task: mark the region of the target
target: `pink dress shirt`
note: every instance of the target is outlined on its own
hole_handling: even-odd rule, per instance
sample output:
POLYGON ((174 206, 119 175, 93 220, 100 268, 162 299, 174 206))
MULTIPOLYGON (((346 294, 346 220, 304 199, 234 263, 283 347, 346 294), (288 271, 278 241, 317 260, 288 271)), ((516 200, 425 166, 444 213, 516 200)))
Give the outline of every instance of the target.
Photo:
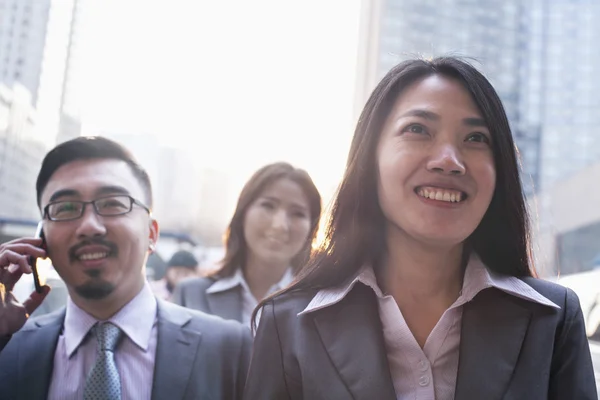
MULTIPOLYGON (((115 351, 115 360, 120 375, 123 400, 150 400, 153 380, 154 363, 157 339, 157 301, 147 282, 142 290, 116 314, 108 320, 125 332, 115 351)), ((77 306, 69 297, 66 308, 66 313, 63 330, 59 337, 54 357, 54 362, 48 400, 82 400, 87 375, 96 361, 96 340, 89 332, 97 320, 77 306)))
POLYGON ((456 382, 458 371, 460 336, 463 305, 471 300, 481 291, 492 286, 514 296, 550 307, 560 308, 518 278, 498 275, 488 270, 477 255, 472 255, 466 267, 462 290, 457 300, 444 313, 428 337, 423 348, 420 347, 406 323, 400 309, 392 296, 383 294, 377 283, 376 277, 371 267, 364 267, 355 279, 341 288, 320 290, 301 314, 307 313, 330 306, 342 300, 358 281, 373 289, 378 299, 379 314, 382 323, 384 340, 386 345, 388 362, 397 400, 454 400, 456 382))

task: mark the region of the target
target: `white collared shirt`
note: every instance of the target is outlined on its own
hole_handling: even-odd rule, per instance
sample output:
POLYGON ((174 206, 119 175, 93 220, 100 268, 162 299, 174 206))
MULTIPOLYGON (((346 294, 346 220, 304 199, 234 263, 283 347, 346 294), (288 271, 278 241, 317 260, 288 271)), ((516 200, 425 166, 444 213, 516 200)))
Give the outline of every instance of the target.
MULTIPOLYGON (((258 301, 251 292, 240 267, 232 276, 217 280, 211 287, 207 289, 206 293, 216 293, 230 290, 239 286, 241 287, 242 309, 242 322, 246 325, 250 326, 252 313, 258 304, 258 301)), ((291 268, 288 268, 280 280, 280 281, 271 286, 267 293, 269 295, 284 288, 290 284, 294 277, 291 268)), ((256 317, 257 325, 260 320, 260 309, 256 317)))
MULTIPOLYGON (((150 400, 152 387, 157 339, 157 302, 147 282, 140 292, 126 305, 108 320, 121 329, 124 335, 115 352, 115 360, 120 376, 123 399, 150 400)), ((69 296, 67 303, 63 330, 59 337, 55 352, 51 383, 48 394, 48 400, 78 400, 82 398, 87 375, 95 363, 97 355, 97 343, 90 330, 98 321, 75 304, 69 296)))

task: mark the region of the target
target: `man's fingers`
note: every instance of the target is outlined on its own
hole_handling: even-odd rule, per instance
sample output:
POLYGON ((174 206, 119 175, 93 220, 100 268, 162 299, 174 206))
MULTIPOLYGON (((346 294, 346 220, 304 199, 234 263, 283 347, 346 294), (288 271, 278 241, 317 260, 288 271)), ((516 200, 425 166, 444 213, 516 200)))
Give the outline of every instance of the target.
POLYGON ((23 273, 23 266, 16 264, 11 264, 8 270, 8 274, 3 274, 1 281, 5 286, 7 291, 12 291, 16 283, 21 277, 23 273))
POLYGON ((23 244, 27 244, 31 245, 35 247, 40 247, 43 241, 41 238, 37 238, 32 237, 28 238, 20 238, 12 240, 13 241, 5 242, 1 247, 0 245, 0 250, 4 247, 9 248, 13 246, 18 246, 23 244))
POLYGON ((29 298, 24 301, 23 305, 30 316, 40 305, 49 293, 51 289, 49 286, 46 285, 42 287, 42 293, 38 293, 35 291, 31 294, 29 298))
POLYGON ((0 268, 6 267, 8 266, 3 259, 4 254, 16 253, 25 256, 29 257, 29 256, 38 258, 39 257, 46 257, 46 252, 43 248, 39 247, 42 243, 41 239, 30 239, 33 240, 37 240, 36 244, 26 243, 22 243, 10 244, 6 243, 0 246, 0 268))
POLYGON ((31 268, 29 265, 29 257, 11 250, 5 250, 0 253, 0 268, 4 268, 9 267, 9 273, 11 273, 10 268, 14 271, 15 267, 12 267, 11 264, 19 265, 23 273, 31 273, 31 268))

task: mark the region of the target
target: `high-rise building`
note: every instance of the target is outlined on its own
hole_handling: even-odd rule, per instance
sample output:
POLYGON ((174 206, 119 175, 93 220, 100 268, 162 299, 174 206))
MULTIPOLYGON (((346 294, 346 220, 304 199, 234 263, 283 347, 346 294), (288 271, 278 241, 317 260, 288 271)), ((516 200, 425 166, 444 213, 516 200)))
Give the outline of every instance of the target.
POLYGON ((10 88, 16 81, 29 90, 34 106, 37 102, 38 92, 46 43, 46 36, 50 11, 51 0, 0 0, 0 81, 10 88))
POLYGON ((63 94, 67 55, 71 39, 71 27, 76 0, 0 0, 0 189, 3 194, 0 200, 0 214, 5 217, 32 219, 39 217, 35 196, 35 182, 40 164, 46 151, 55 143, 63 94))
POLYGON ((84 93, 86 90, 86 69, 85 65, 86 51, 93 51, 86 45, 87 41, 87 31, 85 28, 88 24, 90 7, 88 7, 89 3, 85 0, 76 0, 74 4, 73 13, 70 30, 70 34, 62 92, 57 141, 58 143, 75 138, 82 134, 83 104, 84 93))
POLYGON ((31 97, 29 91, 23 86, 16 84, 11 89, 0 83, 0 194, 0 217, 6 217, 18 219, 39 219, 39 211, 36 204, 35 184, 42 159, 47 149, 43 142, 37 138, 35 133, 36 113, 31 103, 31 97))
POLYGON ((600 80, 597 75, 600 65, 600 53, 596 47, 600 37, 600 3, 592 1, 568 0, 528 0, 528 27, 527 46, 524 50, 528 53, 527 76, 524 87, 527 103, 521 117, 530 125, 540 127, 540 178, 538 186, 543 190, 549 189, 560 181, 569 178, 578 171, 600 159, 600 136, 597 131, 600 124, 600 80))
POLYGON ((68 76, 74 69, 72 65, 77 53, 72 45, 75 41, 76 33, 73 28, 79 26, 75 17, 81 14, 81 0, 0 0, 0 81, 10 88, 16 83, 25 87, 31 94, 32 105, 37 109, 36 129, 43 133, 48 143, 54 143, 58 133, 61 113, 69 99, 63 91, 70 88, 68 76))

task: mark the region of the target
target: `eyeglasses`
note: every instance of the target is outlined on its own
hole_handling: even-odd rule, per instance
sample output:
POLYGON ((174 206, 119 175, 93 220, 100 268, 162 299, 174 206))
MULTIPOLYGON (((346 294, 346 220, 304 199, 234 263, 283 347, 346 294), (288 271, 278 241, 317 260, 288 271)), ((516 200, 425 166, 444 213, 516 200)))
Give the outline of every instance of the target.
POLYGON ((123 215, 131 212, 134 204, 138 205, 150 214, 151 212, 149 208, 139 201, 128 195, 116 195, 114 196, 104 197, 91 201, 59 201, 48 204, 44 209, 44 218, 46 215, 50 221, 68 221, 77 219, 82 217, 88 204, 92 204, 97 215, 108 217, 123 215))

